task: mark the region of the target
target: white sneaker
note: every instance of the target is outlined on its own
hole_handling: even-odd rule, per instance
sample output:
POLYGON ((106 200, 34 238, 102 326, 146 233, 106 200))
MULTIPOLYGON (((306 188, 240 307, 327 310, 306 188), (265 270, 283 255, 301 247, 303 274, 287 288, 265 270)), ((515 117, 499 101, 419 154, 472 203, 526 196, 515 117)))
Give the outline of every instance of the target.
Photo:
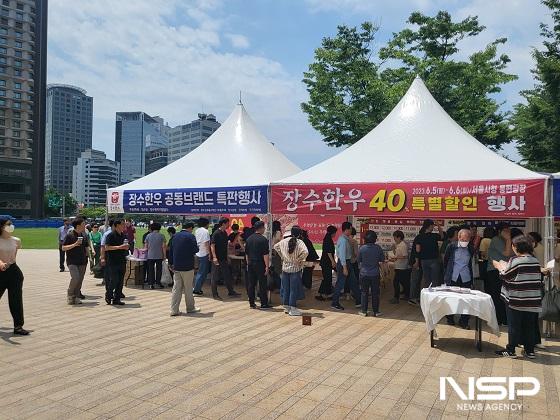
POLYGON ((291 310, 291 306, 285 305, 284 306, 284 312, 285 314, 289 314, 290 310, 291 310))
POLYGON ((289 315, 292 316, 302 316, 302 312, 298 309, 296 307, 292 307, 289 312, 289 315))
POLYGON ((188 314, 193 313, 197 313, 201 311, 201 308, 199 307, 195 307, 194 309, 190 310, 187 311, 188 314))

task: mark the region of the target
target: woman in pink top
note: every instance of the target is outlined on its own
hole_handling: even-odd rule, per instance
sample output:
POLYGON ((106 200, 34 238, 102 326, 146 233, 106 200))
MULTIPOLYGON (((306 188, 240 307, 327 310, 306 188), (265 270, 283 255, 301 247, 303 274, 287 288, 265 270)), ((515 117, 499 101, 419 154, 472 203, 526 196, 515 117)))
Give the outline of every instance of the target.
POLYGON ((16 263, 17 250, 21 247, 21 241, 17 238, 12 236, 14 229, 11 220, 4 218, 0 218, 0 299, 6 290, 8 290, 8 295, 9 307, 14 323, 14 334, 19 335, 28 335, 29 331, 23 329, 24 320, 23 309, 22 289, 24 276, 16 263))

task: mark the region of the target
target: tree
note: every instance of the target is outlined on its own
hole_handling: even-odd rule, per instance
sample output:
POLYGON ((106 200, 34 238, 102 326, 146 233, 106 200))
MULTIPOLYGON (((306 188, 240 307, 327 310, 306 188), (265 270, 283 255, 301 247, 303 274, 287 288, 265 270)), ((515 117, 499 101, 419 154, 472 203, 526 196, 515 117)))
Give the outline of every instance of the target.
POLYGON ((534 170, 550 172, 560 172, 560 0, 543 0, 543 3, 552 11, 553 26, 541 24, 541 33, 544 49, 540 51, 534 48, 533 55, 537 67, 532 71, 537 82, 533 89, 520 92, 528 103, 516 105, 513 121, 515 128, 515 136, 519 145, 519 150, 524 160, 524 164, 534 170))
POLYGON ((92 207, 84 207, 79 210, 79 215, 87 219, 93 219, 104 218, 106 214, 106 207, 102 206, 94 207, 96 206, 92 207))
POLYGON ((416 75, 422 77, 435 98, 456 121, 482 143, 496 149, 512 139, 505 112, 500 112, 500 105, 491 95, 500 92, 502 84, 515 80, 516 76, 504 72, 509 59, 506 55, 497 55, 497 48, 506 42, 505 38, 498 39, 465 60, 459 60, 459 41, 479 35, 485 28, 479 24, 477 17, 469 17, 459 22, 453 22, 449 13, 441 11, 433 18, 418 12, 412 13, 407 22, 411 27, 394 34, 386 46, 380 49, 377 58, 373 60, 370 46, 378 29, 370 23, 362 24, 360 33, 356 28, 340 26, 336 38, 324 38, 322 46, 315 51, 315 60, 303 77, 311 98, 301 106, 307 114, 310 122, 323 136, 327 144, 337 146, 354 143, 382 120, 396 104, 416 75))
POLYGON ((44 199, 44 212, 46 217, 59 217, 63 216, 62 213, 63 203, 64 205, 64 216, 72 215, 75 214, 77 207, 77 202, 73 199, 71 195, 67 193, 63 195, 51 187, 45 192, 44 199), (64 204, 63 201, 63 196, 64 198, 64 204))
POLYGON ((402 67, 395 69, 386 69, 384 76, 390 80, 399 81, 411 81, 415 75, 419 75, 424 81, 434 97, 454 120, 483 144, 499 150, 502 144, 511 141, 512 135, 505 113, 500 110, 500 104, 491 96, 501 91, 501 85, 514 80, 518 77, 504 71, 510 60, 506 54, 497 56, 497 48, 506 42, 506 38, 497 39, 480 51, 474 53, 466 60, 458 60, 459 42, 467 38, 475 37, 485 30, 485 26, 480 25, 477 17, 469 17, 457 23, 453 22, 448 12, 441 11, 433 18, 418 12, 412 13, 407 24, 414 25, 414 29, 405 29, 395 34, 386 47, 380 50, 380 58, 384 60, 396 60, 402 62, 402 67))
POLYGON ((322 46, 315 51, 315 61, 304 74, 304 80, 310 97, 308 102, 301 105, 312 126, 324 136, 323 141, 332 146, 340 146, 354 143, 380 122, 388 113, 397 99, 390 96, 391 88, 380 76, 378 64, 371 61, 372 52, 371 46, 378 28, 371 23, 367 22, 361 25, 360 30, 339 25, 337 37, 323 39, 322 46))

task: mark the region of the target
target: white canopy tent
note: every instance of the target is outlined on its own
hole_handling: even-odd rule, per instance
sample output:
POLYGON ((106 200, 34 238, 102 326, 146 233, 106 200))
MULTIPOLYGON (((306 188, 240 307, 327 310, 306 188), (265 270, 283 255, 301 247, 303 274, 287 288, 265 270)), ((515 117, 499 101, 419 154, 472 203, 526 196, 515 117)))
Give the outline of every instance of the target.
MULTIPOLYGON (((221 208, 240 214, 244 209, 233 206, 233 195, 227 196, 228 191, 245 191, 240 196, 245 196, 246 187, 261 187, 259 191, 264 192, 265 197, 260 198, 267 204, 266 189, 272 181, 295 174, 300 170, 260 132, 242 104, 238 104, 230 115, 219 128, 204 143, 182 158, 159 170, 127 184, 108 190, 108 210, 113 213, 125 212, 183 214, 208 212, 214 213, 221 208), (161 194, 155 204, 149 210, 146 205, 146 193, 151 200, 154 194, 161 194), (138 194, 141 194, 144 205, 138 206, 138 194), (167 209, 165 203, 165 197, 169 197, 167 209), (220 193, 224 200, 219 204, 220 193), (129 205, 133 200, 135 205, 129 205)), ((251 210, 248 205, 245 210, 251 210)))
MULTIPOLYGON (((488 219, 499 220, 535 218, 545 218, 545 231, 548 239, 551 228, 551 202, 549 177, 526 169, 508 160, 484 146, 454 121, 435 100, 421 79, 417 77, 401 100, 384 120, 356 143, 333 157, 306 170, 272 183, 272 212, 277 215, 286 213, 303 215, 324 214, 351 216, 406 218, 488 219)), ((550 255, 550 241, 547 241, 547 255, 550 255)))
POLYGON ((463 181, 527 179, 547 179, 544 175, 528 170, 510 161, 485 147, 454 121, 435 100, 421 79, 417 77, 401 100, 386 118, 377 126, 356 143, 333 157, 305 170, 274 183, 278 185, 285 184, 356 183, 429 181, 463 181))

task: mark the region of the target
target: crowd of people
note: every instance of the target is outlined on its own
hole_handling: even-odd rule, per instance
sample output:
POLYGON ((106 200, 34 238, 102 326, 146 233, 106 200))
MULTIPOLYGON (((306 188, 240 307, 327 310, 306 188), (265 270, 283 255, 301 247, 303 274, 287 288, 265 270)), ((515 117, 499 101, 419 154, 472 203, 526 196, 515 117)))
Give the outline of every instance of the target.
MULTIPOLYGON (((185 298, 186 313, 199 312, 200 308, 195 305, 195 296, 202 296, 204 283, 210 275, 210 288, 214 299, 222 300, 218 291, 218 285, 225 285, 228 297, 239 297, 240 293, 235 290, 234 273, 244 278, 250 309, 271 309, 270 292, 279 288, 284 312, 292 316, 302 316, 297 303, 311 287, 315 264, 320 265, 322 278, 316 299, 321 301, 330 300, 331 310, 343 311, 342 296, 351 300, 362 316, 380 317, 380 272, 390 263, 394 269, 393 292, 389 304, 399 304, 403 298, 413 305, 418 305, 420 288, 442 285, 473 288, 475 278, 481 278, 485 292, 492 297, 499 325, 508 325, 508 346, 496 353, 506 356, 515 355, 515 347, 523 345, 526 356, 534 358, 534 348, 540 344, 539 318, 544 274, 544 249, 541 236, 534 231, 524 235, 522 231, 505 223, 485 228, 481 238, 475 225, 451 227, 445 232, 440 224, 428 219, 424 221, 418 234, 409 245, 402 230, 393 231, 393 249, 386 253, 377 243, 377 232, 366 231, 361 247, 351 222, 343 222, 336 244, 337 226, 328 226, 323 240, 321 257, 316 251, 306 232, 297 225, 282 233, 282 226, 275 220, 269 237, 265 236, 266 226, 258 217, 253 217, 250 227, 240 230, 238 225, 230 225, 229 218, 221 218, 209 234, 209 219, 201 217, 197 223, 185 222, 179 231, 173 226, 167 227, 168 239, 161 232, 162 224, 152 223, 141 241, 146 257, 147 285, 163 287, 161 280, 166 259, 172 280, 170 316, 179 316, 181 300, 185 298)), ((87 224, 83 218, 77 217, 72 220, 65 219, 58 232, 61 273, 68 267, 70 279, 67 291, 67 304, 80 305, 85 297, 81 291, 88 261, 91 268, 102 267, 106 304, 111 305, 124 305, 123 283, 127 259, 136 247, 136 230, 131 220, 109 220, 107 225, 87 224)), ((29 334, 23 327, 22 274, 15 261, 22 242, 12 235, 14 227, 9 219, 0 219, 0 298, 7 289, 15 334, 29 334)), ((469 329, 469 316, 461 314, 458 321, 460 328, 469 329)), ((447 323, 455 326, 455 315, 447 315, 447 323)))

